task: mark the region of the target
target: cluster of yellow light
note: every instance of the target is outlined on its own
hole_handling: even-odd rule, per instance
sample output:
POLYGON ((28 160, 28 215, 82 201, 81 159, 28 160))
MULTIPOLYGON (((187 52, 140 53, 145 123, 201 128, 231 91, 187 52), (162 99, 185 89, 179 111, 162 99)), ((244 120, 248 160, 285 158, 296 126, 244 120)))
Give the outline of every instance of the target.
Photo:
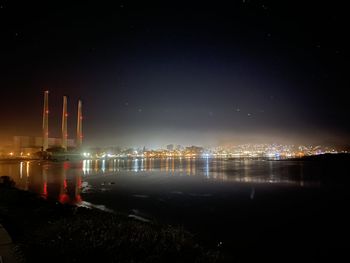
POLYGON ((20 157, 22 158, 23 156, 24 158, 32 156, 31 155, 31 153, 26 153, 26 154, 22 152, 18 155, 13 152, 9 152, 8 155, 8 156, 13 157, 17 157, 15 158, 20 157))
POLYGON ((201 153, 197 153, 186 151, 169 151, 163 150, 165 151, 148 151, 143 154, 145 157, 154 158, 159 158, 176 157, 194 157, 201 156, 201 153))

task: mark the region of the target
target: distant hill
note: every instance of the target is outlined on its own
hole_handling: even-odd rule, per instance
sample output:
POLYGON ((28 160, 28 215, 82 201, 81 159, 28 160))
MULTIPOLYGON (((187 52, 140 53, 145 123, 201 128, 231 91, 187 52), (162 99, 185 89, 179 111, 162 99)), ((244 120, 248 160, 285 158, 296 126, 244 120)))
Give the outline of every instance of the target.
POLYGON ((342 154, 327 154, 311 156, 307 156, 300 158, 292 159, 298 161, 304 161, 310 163, 318 168, 319 173, 323 186, 338 186, 346 184, 350 184, 350 154, 340 153, 342 154))
POLYGON ((327 161, 325 162, 332 161, 341 162, 346 161, 350 161, 350 154, 346 153, 331 154, 329 153, 330 154, 325 154, 309 156, 306 156, 298 158, 294 158, 291 160, 309 161, 327 161))

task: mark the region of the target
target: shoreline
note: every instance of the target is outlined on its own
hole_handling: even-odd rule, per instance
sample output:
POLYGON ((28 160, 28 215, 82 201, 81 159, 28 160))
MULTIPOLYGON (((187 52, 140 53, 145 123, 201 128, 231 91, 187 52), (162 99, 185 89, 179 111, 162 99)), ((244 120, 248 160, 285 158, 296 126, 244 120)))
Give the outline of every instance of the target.
MULTIPOLYGON (((243 188, 232 188, 231 184, 219 182, 210 189, 209 185, 193 184, 182 184, 185 180, 196 179, 189 176, 183 177, 171 176, 172 181, 154 180, 141 176, 119 175, 119 184, 115 184, 116 177, 109 177, 91 176, 89 182, 93 187, 114 188, 110 191, 90 192, 88 202, 105 205, 118 213, 108 216, 105 212, 61 204, 48 195, 39 199, 36 194, 15 190, 0 188, 0 222, 7 220, 5 226, 22 250, 31 251, 44 247, 49 251, 55 247, 71 253, 71 257, 77 261, 85 260, 72 252, 73 249, 81 254, 95 252, 103 255, 107 262, 113 261, 114 252, 121 248, 115 245, 116 237, 122 235, 123 245, 128 244, 130 237, 134 238, 135 233, 146 232, 148 236, 156 236, 165 232, 173 236, 170 247, 181 245, 184 240, 190 245, 185 251, 196 251, 193 253, 202 259, 197 262, 218 262, 220 258, 224 258, 224 262, 250 262, 259 258, 279 260, 298 242, 298 249, 289 255, 295 260, 302 256, 311 260, 317 258, 340 259, 347 258, 347 253, 338 250, 344 246, 341 240, 347 236, 348 226, 348 217, 344 208, 350 199, 346 186, 350 179, 347 174, 349 155, 335 156, 320 156, 315 160, 295 165, 293 161, 285 163, 276 170, 281 174, 288 168, 292 179, 302 172, 304 182, 318 178, 322 184, 314 189, 304 187, 292 188, 271 184, 260 187, 247 185, 243 188), (130 182, 126 186, 122 176, 139 183, 130 182), (152 222, 144 222, 136 216, 150 218, 152 222), (95 240, 101 240, 102 247, 94 247, 95 240), (213 191, 213 196, 200 196, 213 191), (81 240, 86 234, 90 241, 81 240), (275 248, 273 254, 269 253, 271 246, 275 248), (55 245, 47 248, 52 239, 55 245), (122 233, 120 227, 127 228, 122 233), (43 245, 41 240, 48 241, 43 245), (184 227, 191 232, 185 231, 184 227)), ((193 262, 194 258, 175 258, 165 255, 161 260, 169 262, 169 257, 175 262, 193 262)), ((66 191, 74 191, 77 182, 73 176, 66 191)), ((150 243, 142 238, 133 249, 139 249, 150 243)), ((50 253, 65 261, 63 254, 56 256, 57 250, 50 253)), ((126 256, 119 262, 129 262, 130 256, 126 256)), ((136 262, 145 262, 138 258, 131 258, 136 262)), ((35 178, 35 170, 29 178, 35 178)), ((152 248, 146 248, 147 256, 152 248)), ((152 259, 148 262, 163 262, 152 259)), ((122 247, 123 253, 130 253, 122 247)), ((159 249, 155 257, 159 259, 159 249)), ((166 235, 160 235, 166 239, 166 235)))
POLYGON ((101 160, 124 159, 139 159, 137 158, 146 159, 156 159, 154 160, 163 159, 209 159, 216 159, 237 160, 244 159, 259 160, 282 161, 301 161, 318 160, 340 158, 350 158, 350 153, 322 153, 324 154, 312 155, 307 155, 299 157, 297 156, 286 157, 284 156, 279 157, 261 156, 252 156, 246 155, 248 156, 243 155, 239 156, 211 156, 207 157, 203 156, 190 156, 192 157, 185 156, 151 157, 124 156, 120 156, 100 158, 86 158, 88 157, 81 158, 77 158, 69 160, 70 159, 59 159, 51 158, 47 159, 39 158, 18 157, 4 158, 0 158, 0 161, 47 161, 56 162, 73 161, 96 160, 101 160))
POLYGON ((222 256, 218 250, 208 249, 199 245, 192 235, 181 227, 176 227, 169 225, 163 225, 153 222, 142 222, 136 218, 129 218, 123 214, 106 212, 96 209, 92 209, 63 204, 51 199, 46 200, 33 193, 0 184, 0 222, 4 225, 11 236, 15 247, 20 251, 18 255, 20 261, 31 262, 40 262, 50 260, 50 262, 79 262, 88 261, 93 257, 105 262, 222 262, 222 256))

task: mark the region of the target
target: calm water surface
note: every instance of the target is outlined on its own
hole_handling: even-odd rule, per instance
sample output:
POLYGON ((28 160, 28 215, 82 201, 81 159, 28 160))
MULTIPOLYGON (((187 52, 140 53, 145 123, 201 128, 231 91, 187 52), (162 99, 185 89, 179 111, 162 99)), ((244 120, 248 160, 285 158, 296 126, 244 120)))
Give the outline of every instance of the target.
POLYGON ((332 179, 331 182, 338 182, 336 188, 330 188, 324 178, 331 178, 342 173, 342 178, 347 178, 347 171, 341 172, 348 167, 347 162, 341 162, 341 170, 336 165, 310 161, 237 159, 233 160, 210 159, 131 159, 87 160, 76 162, 16 161, 0 161, 0 175, 8 175, 15 181, 18 188, 35 192, 47 198, 55 198, 61 202, 101 208, 125 213, 131 217, 163 222, 183 226, 212 247, 217 246, 238 262, 249 262, 257 255, 283 262, 303 259, 312 262, 319 262, 319 259, 330 259, 332 263, 336 257, 341 258, 348 254, 350 248, 342 240, 350 237, 348 208, 349 192, 349 180, 332 179))
MULTIPOLYGON (((236 190, 237 186, 241 188, 258 185, 268 185, 298 187, 318 187, 320 183, 316 169, 311 169, 304 162, 296 161, 254 160, 248 159, 236 160, 214 159, 121 159, 99 160, 86 160, 75 162, 15 161, 0 161, 0 175, 8 175, 15 181, 18 188, 35 192, 47 197, 56 198, 62 202, 79 203, 85 200, 89 200, 89 193, 106 192, 118 188, 118 184, 129 187, 132 192, 133 186, 138 192, 142 190, 142 184, 145 184, 145 191, 149 192, 154 184, 154 192, 160 192, 159 185, 166 186, 173 183, 175 187, 173 193, 189 187, 198 190, 202 188, 208 191, 208 184, 226 184, 236 190)), ((209 195, 213 193, 205 193, 209 195)))

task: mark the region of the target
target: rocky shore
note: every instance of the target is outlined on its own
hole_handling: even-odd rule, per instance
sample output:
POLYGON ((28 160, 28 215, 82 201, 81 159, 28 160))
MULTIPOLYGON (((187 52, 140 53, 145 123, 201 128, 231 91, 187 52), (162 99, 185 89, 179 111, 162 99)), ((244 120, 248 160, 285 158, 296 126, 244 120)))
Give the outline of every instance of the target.
POLYGON ((161 225, 151 222, 142 222, 134 218, 128 218, 125 214, 110 213, 94 209, 90 209, 68 205, 64 205, 54 200, 46 200, 32 193, 16 189, 9 180, 3 178, 0 182, 0 223, 7 229, 13 240, 18 261, 27 262, 90 262, 94 260, 102 262, 222 262, 222 257, 217 250, 205 248, 198 244, 193 236, 182 228, 168 225, 161 225))

